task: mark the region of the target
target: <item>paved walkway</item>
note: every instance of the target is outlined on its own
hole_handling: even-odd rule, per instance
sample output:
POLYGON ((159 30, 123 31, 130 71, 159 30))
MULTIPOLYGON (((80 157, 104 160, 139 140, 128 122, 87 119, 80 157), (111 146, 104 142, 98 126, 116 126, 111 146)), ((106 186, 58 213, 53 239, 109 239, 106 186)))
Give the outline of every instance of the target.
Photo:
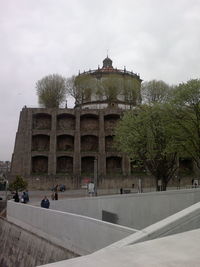
MULTIPOLYGON (((72 190, 67 190, 63 192, 58 192, 58 199, 68 198, 87 197, 88 197, 88 193, 87 189, 76 189, 72 190)), ((43 190, 39 190, 37 191, 29 191, 30 202, 37 202, 41 201, 46 195, 50 200, 53 192, 49 190, 47 191, 43 190)), ((120 193, 120 189, 116 188, 117 189, 98 189, 98 196, 103 195, 107 195, 118 194, 120 193)), ((151 192, 156 191, 155 188, 144 188, 143 190, 144 194, 146 192, 151 192)), ((123 189, 127 189, 131 192, 129 193, 138 193, 137 188, 125 188, 123 189)), ((0 191, 0 198, 1 196, 4 200, 5 199, 6 193, 5 191, 0 191)), ((177 188, 175 187, 170 187, 166 189, 169 190, 177 190, 177 188)), ((8 193, 7 191, 8 199, 12 198, 12 196, 9 191, 8 193)), ((192 187, 190 186, 186 186, 182 188, 180 189, 189 189, 192 187)), ((19 196, 21 194, 20 192, 19 196)))

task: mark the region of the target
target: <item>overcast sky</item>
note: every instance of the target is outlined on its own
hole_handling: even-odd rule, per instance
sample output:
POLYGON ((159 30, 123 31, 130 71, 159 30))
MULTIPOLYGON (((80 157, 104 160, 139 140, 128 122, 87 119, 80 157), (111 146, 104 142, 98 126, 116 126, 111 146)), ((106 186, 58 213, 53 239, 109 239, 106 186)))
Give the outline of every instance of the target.
POLYGON ((0 135, 0 160, 11 160, 20 112, 23 106, 38 107, 35 84, 38 80, 49 74, 57 73, 68 77, 81 71, 92 69, 102 66, 102 60, 106 57, 108 49, 109 56, 113 61, 113 66, 119 68, 126 66, 126 69, 140 74, 141 78, 146 81, 154 79, 160 79, 170 84, 177 84, 193 78, 200 78, 200 0, 175 0, 171 1, 157 0, 69 0, 0 0, 0 113, 1 130, 0 135))

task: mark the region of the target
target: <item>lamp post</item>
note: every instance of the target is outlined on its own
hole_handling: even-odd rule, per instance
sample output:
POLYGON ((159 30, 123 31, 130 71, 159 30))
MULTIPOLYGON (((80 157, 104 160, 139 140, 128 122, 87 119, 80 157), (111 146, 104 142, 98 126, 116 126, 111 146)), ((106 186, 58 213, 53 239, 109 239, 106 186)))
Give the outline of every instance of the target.
POLYGON ((94 163, 94 195, 97 196, 97 186, 98 172, 98 161, 96 157, 95 156, 94 163))
POLYGON ((7 207, 7 203, 8 193, 8 180, 6 178, 5 185, 6 197, 5 196, 6 201, 6 205, 7 207))

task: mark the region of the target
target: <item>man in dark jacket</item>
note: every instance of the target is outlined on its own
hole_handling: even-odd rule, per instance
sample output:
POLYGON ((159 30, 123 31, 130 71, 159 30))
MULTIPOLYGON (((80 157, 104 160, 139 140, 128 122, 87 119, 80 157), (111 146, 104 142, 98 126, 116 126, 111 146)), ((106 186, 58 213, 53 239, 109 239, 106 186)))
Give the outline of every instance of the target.
POLYGON ((46 208, 48 209, 50 205, 50 203, 47 197, 45 196, 43 200, 41 202, 41 207, 46 208))

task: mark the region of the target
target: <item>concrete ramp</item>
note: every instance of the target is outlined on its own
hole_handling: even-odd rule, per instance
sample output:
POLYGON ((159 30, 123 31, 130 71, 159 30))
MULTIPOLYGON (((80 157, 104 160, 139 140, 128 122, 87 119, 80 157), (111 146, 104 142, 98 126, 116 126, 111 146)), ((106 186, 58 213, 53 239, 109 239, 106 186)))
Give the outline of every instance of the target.
POLYGON ((129 267, 187 267, 191 266, 194 267, 200 267, 200 255, 199 251, 200 237, 200 229, 191 231, 179 234, 166 237, 144 242, 121 248, 114 248, 111 250, 106 250, 100 253, 93 253, 93 254, 75 259, 71 259, 66 261, 62 261, 52 264, 42 265, 45 267, 93 267, 120 267, 124 266, 129 267))
POLYGON ((157 266, 168 267, 176 266, 177 267, 200 266, 200 256, 199 252, 200 234, 200 203, 197 203, 173 215, 127 237, 90 255, 73 260, 58 262, 56 264, 45 265, 48 267, 73 267, 83 266, 108 267, 114 266, 139 267, 153 267, 157 266), (188 231, 195 228, 197 230, 188 231))
POLYGON ((137 243, 162 237, 179 233, 199 228, 200 226, 200 202, 199 202, 169 217, 143 229, 143 230, 137 232, 125 238, 124 239, 114 243, 107 247, 103 249, 114 248, 118 248, 137 243))

